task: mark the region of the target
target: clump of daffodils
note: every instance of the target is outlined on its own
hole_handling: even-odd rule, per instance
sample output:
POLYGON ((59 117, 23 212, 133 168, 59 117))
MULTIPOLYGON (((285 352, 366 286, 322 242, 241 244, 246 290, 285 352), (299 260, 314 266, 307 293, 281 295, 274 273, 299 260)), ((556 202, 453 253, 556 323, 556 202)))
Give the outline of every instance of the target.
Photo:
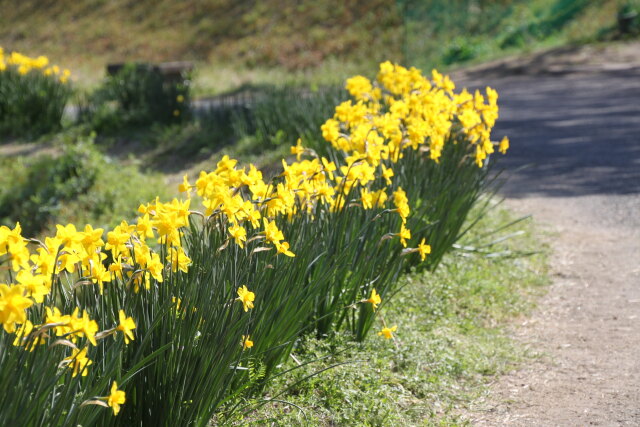
POLYGON ((15 51, 6 55, 3 49, 0 45, 0 73, 10 68, 15 68, 20 75, 25 75, 29 73, 39 73, 45 76, 50 76, 57 79, 62 83, 67 83, 72 73, 67 69, 62 69, 57 65, 51 65, 47 56, 39 56, 35 58, 30 57, 15 51))
POLYGON ((0 225, 0 261, 7 263, 10 270, 0 285, 0 321, 6 333, 15 334, 14 346, 23 346, 30 351, 43 344, 69 346, 69 355, 60 362, 60 368, 69 370, 72 376, 86 376, 94 363, 92 354, 99 341, 111 336, 122 339, 126 345, 135 340, 136 321, 119 308, 117 319, 93 319, 87 310, 79 306, 70 313, 63 313, 56 305, 56 299, 51 296, 55 282, 63 278, 69 279, 75 276, 82 278, 74 286, 93 286, 97 296, 102 295, 106 286, 125 286, 130 293, 149 291, 151 283, 162 283, 165 276, 181 271, 186 272, 191 262, 181 245, 182 228, 188 224, 189 201, 163 203, 157 201, 140 206, 140 215, 134 224, 123 221, 110 232, 87 225, 80 231, 73 224, 57 226, 56 234, 39 241, 24 239, 19 222, 13 229, 0 225), (29 315, 29 310, 39 305, 37 312, 43 316, 29 315), (156 251, 158 247, 164 248, 162 252, 156 251), (37 244, 34 250, 31 244, 37 244))
MULTIPOLYGON (((459 135, 474 146, 476 163, 480 167, 497 144, 501 152, 507 152, 508 139, 496 144, 490 140, 490 132, 498 116, 497 91, 487 87, 485 96, 477 90, 473 95, 465 90, 458 94, 454 93, 455 86, 451 80, 434 70, 430 79, 414 68, 409 69, 386 62, 382 64, 375 82, 360 75, 347 80, 346 87, 355 101, 346 101, 336 107, 334 116, 321 127, 323 137, 345 156, 343 164, 337 164, 303 147, 300 140, 291 149, 297 160, 293 162, 282 161, 283 172, 277 181, 268 183, 263 180, 262 173, 253 165, 239 168, 237 160, 224 156, 213 172, 202 172, 192 186, 185 175, 180 190, 189 194, 193 191, 202 198, 206 216, 221 216, 226 220, 229 238, 243 249, 248 239, 260 236, 280 253, 290 256, 296 256, 277 225, 277 218, 286 218, 312 211, 320 204, 331 210, 343 209, 351 195, 358 194, 360 205, 363 209, 384 208, 390 199, 403 224, 397 235, 405 247, 412 234, 405 224, 411 210, 406 194, 401 187, 389 195, 388 190, 394 176, 393 165, 402 159, 404 150, 412 149, 428 153, 430 159, 439 162, 445 141, 455 141, 459 135)), ((423 260, 428 252, 427 245, 423 241, 418 251, 423 260)))
MULTIPOLYGON (((372 81, 362 76, 356 76, 347 80, 346 88, 356 101, 345 101, 336 108, 334 117, 326 121, 322 128, 323 137, 336 148, 356 157, 366 157, 368 162, 375 165, 382 160, 389 160, 394 163, 401 159, 406 148, 428 152, 431 159, 439 162, 445 142, 452 136, 462 134, 469 143, 475 146, 476 165, 481 166, 488 155, 494 152, 495 143, 490 140, 490 133, 498 117, 497 92, 488 86, 484 95, 479 90, 472 94, 465 89, 455 94, 455 85, 449 78, 433 70, 429 79, 416 68, 407 68, 387 62, 381 64, 376 80, 372 81)), ((503 155, 508 147, 508 140, 504 139, 498 146, 503 155)))

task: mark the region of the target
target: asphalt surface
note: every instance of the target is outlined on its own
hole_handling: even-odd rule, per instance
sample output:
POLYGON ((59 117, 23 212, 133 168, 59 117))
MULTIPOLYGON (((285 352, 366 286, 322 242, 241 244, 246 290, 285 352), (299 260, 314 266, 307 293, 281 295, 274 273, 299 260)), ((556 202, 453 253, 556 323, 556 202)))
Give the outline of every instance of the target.
MULTIPOLYGON (((582 75, 489 77, 482 82, 497 89, 499 94, 500 116, 493 133, 498 140, 501 135, 508 135, 512 142, 508 155, 500 161, 510 174, 504 193, 510 197, 525 197, 529 195, 543 195, 548 197, 599 194, 631 195, 640 193, 640 71, 582 75)), ((465 83, 477 87, 477 81, 472 80, 465 83)))

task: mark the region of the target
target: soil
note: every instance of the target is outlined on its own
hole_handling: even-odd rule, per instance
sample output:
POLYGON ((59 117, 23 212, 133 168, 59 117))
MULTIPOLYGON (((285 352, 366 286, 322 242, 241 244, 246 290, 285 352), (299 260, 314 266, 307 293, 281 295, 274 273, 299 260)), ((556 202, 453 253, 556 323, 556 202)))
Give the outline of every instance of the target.
POLYGON ((496 379, 487 396, 464 414, 472 425, 553 426, 640 426, 640 43, 615 46, 558 50, 495 63, 458 73, 455 80, 469 87, 489 85, 498 89, 501 111, 494 137, 510 136, 512 148, 502 163, 508 178, 502 191, 508 206, 523 214, 530 214, 552 234, 551 285, 531 316, 511 325, 511 334, 524 345, 541 356, 496 379))

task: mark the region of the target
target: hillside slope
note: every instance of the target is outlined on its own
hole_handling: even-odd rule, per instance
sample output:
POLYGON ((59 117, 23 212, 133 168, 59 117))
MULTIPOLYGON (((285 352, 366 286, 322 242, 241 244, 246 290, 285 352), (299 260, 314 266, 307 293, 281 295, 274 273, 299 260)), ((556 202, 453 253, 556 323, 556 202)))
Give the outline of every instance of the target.
POLYGON ((325 1, 235 0, 184 1, 166 0, 151 1, 111 0, 82 1, 66 0, 0 0, 0 44, 32 53, 48 52, 68 60, 89 55, 108 61, 139 59, 159 61, 182 59, 205 61, 226 61, 241 62, 248 65, 281 66, 292 69, 317 65, 328 57, 352 57, 379 60, 382 54, 400 46, 402 21, 394 0, 329 0, 325 1))
POLYGON ((107 62, 192 60, 203 66, 206 91, 212 92, 246 83, 281 81, 292 75, 300 76, 307 81, 327 83, 343 80, 347 74, 371 72, 377 63, 386 59, 427 69, 434 66, 443 68, 546 47, 611 39, 616 31, 616 16, 622 3, 630 3, 640 12, 640 0, 296 0, 0 0, 0 46, 32 55, 44 54, 72 69, 79 80, 98 80, 107 62))

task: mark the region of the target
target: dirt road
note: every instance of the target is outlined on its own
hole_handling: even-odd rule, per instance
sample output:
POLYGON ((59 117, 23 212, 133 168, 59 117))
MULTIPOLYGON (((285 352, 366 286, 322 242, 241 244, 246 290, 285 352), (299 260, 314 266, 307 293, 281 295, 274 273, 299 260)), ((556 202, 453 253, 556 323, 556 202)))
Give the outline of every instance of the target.
POLYGON ((624 47, 628 56, 609 59, 579 55, 581 61, 553 59, 552 66, 544 67, 544 58, 530 61, 528 66, 491 66, 457 77, 469 86, 489 84, 499 90, 501 111, 495 137, 510 135, 512 148, 504 162, 509 180, 503 191, 509 206, 521 213, 530 213, 547 229, 553 232, 552 285, 531 318, 513 326, 513 334, 526 345, 544 355, 534 363, 523 366, 497 380, 486 399, 467 415, 472 425, 560 426, 615 425, 640 426, 640 65, 640 45, 624 47))

